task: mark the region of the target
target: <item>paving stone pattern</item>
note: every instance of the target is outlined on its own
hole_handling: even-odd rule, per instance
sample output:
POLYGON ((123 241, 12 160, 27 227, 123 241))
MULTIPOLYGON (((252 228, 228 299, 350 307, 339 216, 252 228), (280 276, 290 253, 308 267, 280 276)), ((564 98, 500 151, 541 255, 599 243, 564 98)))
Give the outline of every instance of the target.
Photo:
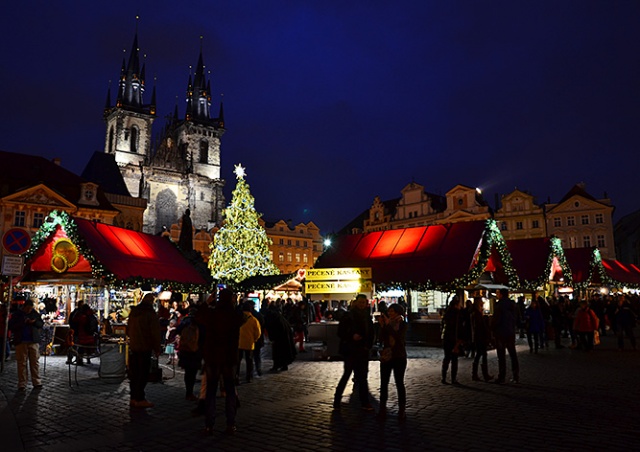
MULTIPOLYGON (((391 381, 388 419, 381 423, 374 414, 362 411, 351 385, 347 386, 341 411, 335 412, 332 407, 333 392, 343 369, 341 361, 311 361, 312 353, 301 354, 287 372, 267 373, 238 388, 242 406, 238 411, 236 436, 224 434, 223 399, 218 399, 218 418, 213 436, 203 436, 204 419, 190 414, 196 403, 185 400, 182 372, 178 368, 173 379, 172 369, 164 366, 164 383, 148 384, 148 399, 157 405, 148 410, 130 409, 128 381, 108 381, 97 377, 97 363, 78 369, 79 386, 69 387, 65 357, 48 357, 43 390, 17 391, 15 361, 8 361, 0 378, 0 448, 3 452, 26 451, 68 452, 206 450, 245 451, 451 451, 602 450, 623 451, 639 449, 640 393, 640 353, 617 351, 614 339, 607 335, 595 352, 587 353, 568 349, 544 350, 532 355, 521 339, 518 347, 521 369, 520 384, 499 384, 471 381, 471 360, 462 358, 460 362, 459 386, 442 385, 440 381, 441 349, 410 347, 406 380, 408 397, 407 422, 398 423, 395 389, 391 381)), ((370 387, 376 409, 379 390, 379 363, 370 363, 370 387)), ((490 370, 497 374, 496 352, 490 352, 490 370)), ((271 361, 265 355, 264 370, 271 368, 271 361)))

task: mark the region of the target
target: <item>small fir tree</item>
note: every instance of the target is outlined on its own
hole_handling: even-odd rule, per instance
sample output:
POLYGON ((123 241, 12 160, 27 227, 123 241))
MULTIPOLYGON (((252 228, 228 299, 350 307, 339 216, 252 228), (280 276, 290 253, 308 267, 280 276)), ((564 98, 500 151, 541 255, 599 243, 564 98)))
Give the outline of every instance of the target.
POLYGON ((215 235, 210 247, 211 253, 208 265, 213 277, 218 280, 240 282, 251 276, 279 274, 279 270, 271 260, 269 250, 269 246, 272 242, 258 222, 261 215, 255 211, 254 198, 250 192, 249 186, 245 180, 245 169, 240 165, 236 165, 234 173, 236 174, 237 184, 232 194, 231 204, 223 211, 225 221, 222 227, 215 235))

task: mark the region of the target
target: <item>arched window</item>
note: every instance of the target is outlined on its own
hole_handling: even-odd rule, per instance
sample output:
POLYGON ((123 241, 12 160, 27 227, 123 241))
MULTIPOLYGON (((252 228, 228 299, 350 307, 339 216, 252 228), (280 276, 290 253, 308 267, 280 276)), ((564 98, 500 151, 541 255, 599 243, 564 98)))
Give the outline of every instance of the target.
POLYGON ((209 144, 207 140, 201 140, 200 142, 199 159, 199 163, 208 163, 208 146, 209 144))
POLYGON ((134 125, 134 126, 131 127, 130 140, 130 152, 135 153, 139 152, 138 151, 138 147, 139 131, 138 127, 134 125))

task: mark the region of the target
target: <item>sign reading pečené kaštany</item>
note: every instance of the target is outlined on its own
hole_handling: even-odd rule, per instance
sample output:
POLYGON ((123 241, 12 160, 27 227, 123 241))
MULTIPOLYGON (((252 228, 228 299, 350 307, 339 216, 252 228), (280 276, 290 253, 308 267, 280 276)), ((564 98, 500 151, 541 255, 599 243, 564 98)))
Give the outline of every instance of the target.
POLYGON ((310 294, 317 294, 321 293, 332 294, 338 293, 345 294, 352 293, 354 294, 364 292, 371 292, 372 288, 372 284, 370 280, 366 281, 350 280, 346 281, 329 281, 305 282, 305 293, 310 294))
POLYGON ((370 280, 372 277, 372 270, 369 266, 368 268, 332 268, 310 269, 306 271, 306 281, 336 281, 361 280, 370 280))

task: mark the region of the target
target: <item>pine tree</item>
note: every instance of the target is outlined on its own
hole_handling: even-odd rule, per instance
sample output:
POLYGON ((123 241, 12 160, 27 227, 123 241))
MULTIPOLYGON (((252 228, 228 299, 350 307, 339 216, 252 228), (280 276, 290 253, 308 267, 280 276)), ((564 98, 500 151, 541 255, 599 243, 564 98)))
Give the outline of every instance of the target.
POLYGON ((255 211, 254 198, 250 192, 249 186, 245 180, 245 169, 236 164, 235 169, 237 184, 232 194, 231 204, 223 211, 225 221, 222 227, 215 235, 213 241, 210 245, 211 253, 208 265, 214 278, 222 281, 239 282, 251 276, 279 274, 279 270, 272 261, 269 252, 269 246, 272 242, 258 222, 261 215, 255 211))

